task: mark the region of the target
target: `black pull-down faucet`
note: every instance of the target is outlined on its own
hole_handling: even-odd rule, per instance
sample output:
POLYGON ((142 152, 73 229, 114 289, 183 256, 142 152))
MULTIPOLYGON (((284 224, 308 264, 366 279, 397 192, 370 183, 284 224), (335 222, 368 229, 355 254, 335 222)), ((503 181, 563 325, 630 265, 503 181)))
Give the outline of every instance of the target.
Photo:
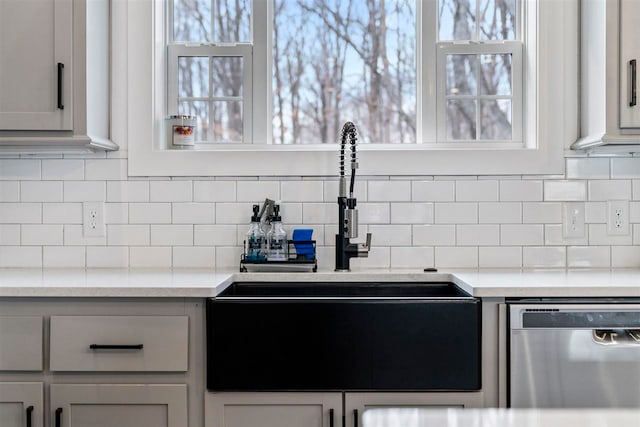
POLYGON ((350 238, 358 238, 358 218, 356 206, 357 202, 354 196, 355 176, 357 167, 358 167, 356 150, 357 140, 357 129, 354 123, 350 122, 346 122, 343 127, 341 134, 339 192, 338 200, 339 212, 338 233, 336 236, 336 258, 335 271, 342 272, 350 271, 350 259, 354 257, 368 257, 371 246, 371 233, 367 233, 366 244, 361 244, 351 243, 350 238), (345 174, 345 150, 347 142, 350 144, 350 158, 351 174, 348 197, 345 174))

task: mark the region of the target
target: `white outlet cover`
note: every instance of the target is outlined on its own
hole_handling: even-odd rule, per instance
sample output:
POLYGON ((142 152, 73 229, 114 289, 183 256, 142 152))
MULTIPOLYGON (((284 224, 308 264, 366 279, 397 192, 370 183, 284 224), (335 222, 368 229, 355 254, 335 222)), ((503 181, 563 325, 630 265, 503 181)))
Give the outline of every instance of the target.
POLYGON ((629 201, 625 200, 619 200, 617 201, 609 201, 607 204, 607 229, 608 235, 617 236, 628 236, 630 233, 629 217, 630 213, 630 208, 629 201))
POLYGON ((103 237, 106 235, 104 213, 104 202, 85 202, 83 205, 83 235, 86 237, 103 237))
POLYGON ((585 237, 585 204, 578 202, 576 203, 565 203, 563 206, 563 238, 581 238, 585 237))

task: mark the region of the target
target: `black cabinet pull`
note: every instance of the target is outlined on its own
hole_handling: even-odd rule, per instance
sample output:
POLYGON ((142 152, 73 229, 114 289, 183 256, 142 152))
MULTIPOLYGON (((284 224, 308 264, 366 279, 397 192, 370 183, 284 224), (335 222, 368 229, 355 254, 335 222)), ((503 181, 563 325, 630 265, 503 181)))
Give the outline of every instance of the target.
POLYGON ((330 409, 329 412, 329 427, 334 427, 334 409, 330 409))
POLYGON ((61 110, 63 110, 64 109, 62 89, 63 83, 63 74, 64 64, 62 63, 58 63, 57 66, 57 108, 61 110))
POLYGON ((631 84, 631 93, 629 107, 633 107, 637 105, 637 63, 636 58, 630 61, 631 84))
POLYGON ((129 345, 106 345, 96 344, 92 344, 88 347, 92 350, 142 350, 143 348, 143 344, 129 345))
POLYGON ((55 427, 61 427, 61 420, 63 409, 61 408, 57 408, 55 412, 55 427))
POLYGON ((353 425, 354 427, 358 427, 358 410, 356 409, 353 410, 354 420, 353 425))
POLYGON ((35 408, 31 405, 26 408, 26 427, 32 427, 32 413, 34 409, 35 408))

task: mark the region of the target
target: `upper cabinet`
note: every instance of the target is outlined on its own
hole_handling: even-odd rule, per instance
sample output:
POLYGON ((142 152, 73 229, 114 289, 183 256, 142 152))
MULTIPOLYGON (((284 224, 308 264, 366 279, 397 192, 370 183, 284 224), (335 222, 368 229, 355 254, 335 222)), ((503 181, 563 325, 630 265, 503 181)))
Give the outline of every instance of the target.
POLYGON ((115 150, 118 146, 109 139, 109 78, 110 74, 109 47, 109 0, 0 0, 0 152, 24 153, 45 151, 52 152, 68 152, 104 150, 115 150))
POLYGON ((573 150, 590 151, 605 153, 625 153, 640 152, 640 99, 637 92, 640 76, 640 0, 582 0, 581 8, 581 139, 572 145, 573 150))

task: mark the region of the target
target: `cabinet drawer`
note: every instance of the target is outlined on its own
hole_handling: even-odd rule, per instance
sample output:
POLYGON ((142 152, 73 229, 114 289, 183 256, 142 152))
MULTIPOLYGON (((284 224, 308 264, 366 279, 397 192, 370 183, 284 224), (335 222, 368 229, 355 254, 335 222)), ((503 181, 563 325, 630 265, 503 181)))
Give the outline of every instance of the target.
POLYGON ((123 372, 135 371, 172 372, 188 371, 188 316, 51 316, 50 337, 50 371, 73 371, 88 372, 92 371, 123 372))
POLYGON ((43 321, 42 317, 36 316, 0 316, 0 371, 41 371, 43 368, 43 321))

